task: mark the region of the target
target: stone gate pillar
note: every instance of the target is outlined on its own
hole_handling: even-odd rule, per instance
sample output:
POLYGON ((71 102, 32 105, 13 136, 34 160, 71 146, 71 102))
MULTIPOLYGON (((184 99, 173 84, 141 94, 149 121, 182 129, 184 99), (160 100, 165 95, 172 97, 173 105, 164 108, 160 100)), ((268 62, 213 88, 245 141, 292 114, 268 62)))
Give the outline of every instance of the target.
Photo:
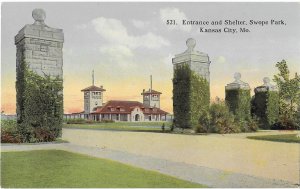
POLYGON ((241 74, 239 73, 235 73, 234 76, 234 81, 226 86, 225 87, 225 100, 228 106, 230 111, 234 113, 239 119, 245 119, 250 118, 250 111, 251 107, 250 100, 251 102, 250 88, 249 84, 242 81, 241 80, 241 74))
MULTIPOLYGON (((64 39, 63 29, 52 28, 46 25, 44 21, 46 17, 45 11, 41 9, 33 9, 32 16, 34 20, 34 23, 25 25, 18 33, 15 37, 15 44, 17 48, 16 59, 16 72, 17 78, 21 77, 24 70, 24 64, 27 65, 29 70, 31 70, 39 75, 44 77, 46 75, 55 77, 58 76, 62 81, 63 77, 63 55, 62 51, 64 39)), ((16 87, 17 93, 17 98, 18 99, 23 98, 22 96, 24 91, 16 87)), ((18 101, 17 102, 17 110, 18 120, 20 119, 19 115, 22 110, 18 101)), ((22 83, 17 85, 19 86, 23 84, 22 83)), ((63 84, 61 81, 61 86, 63 84)))
POLYGON ((210 74, 209 67, 211 63, 207 54, 195 50, 196 42, 194 39, 190 38, 186 40, 187 50, 182 53, 176 55, 172 60, 174 72, 173 81, 173 100, 174 122, 175 127, 186 128, 194 128, 198 125, 200 114, 201 116, 202 111, 208 110, 210 101, 210 89, 209 85, 210 79, 210 74))
POLYGON ((263 78, 263 85, 259 86, 254 89, 255 94, 252 99, 251 105, 251 110, 252 116, 256 116, 258 119, 259 123, 259 127, 263 129, 270 129, 271 125, 272 125, 277 122, 277 121, 279 114, 279 97, 278 90, 277 86, 271 84, 269 79, 270 78, 267 77, 263 78))

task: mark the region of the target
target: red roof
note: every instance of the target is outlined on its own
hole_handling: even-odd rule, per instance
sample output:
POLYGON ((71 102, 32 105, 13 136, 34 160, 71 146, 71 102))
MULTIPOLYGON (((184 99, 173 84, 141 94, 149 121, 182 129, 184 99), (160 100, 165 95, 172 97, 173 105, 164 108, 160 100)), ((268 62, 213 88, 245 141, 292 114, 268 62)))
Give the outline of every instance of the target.
POLYGON ((142 95, 147 94, 162 94, 162 93, 158 91, 152 90, 149 89, 148 91, 144 91, 141 93, 142 95))
POLYGON ((111 100, 113 101, 109 101, 102 107, 96 108, 98 109, 94 112, 92 113, 99 114, 107 113, 126 114, 130 114, 135 107, 139 107, 143 112, 145 114, 168 114, 168 112, 166 112, 158 108, 154 108, 146 107, 141 103, 137 101, 123 101, 111 100))
POLYGON ((98 87, 93 85, 91 86, 90 86, 86 88, 81 90, 82 91, 105 91, 107 90, 103 89, 102 85, 101 87, 98 87))

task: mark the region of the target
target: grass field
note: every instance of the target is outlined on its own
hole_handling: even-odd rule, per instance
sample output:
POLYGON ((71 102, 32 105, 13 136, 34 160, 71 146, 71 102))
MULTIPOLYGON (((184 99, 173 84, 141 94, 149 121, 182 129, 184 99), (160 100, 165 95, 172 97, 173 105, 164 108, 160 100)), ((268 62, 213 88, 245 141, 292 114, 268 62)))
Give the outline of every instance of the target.
POLYGON ((2 152, 1 182, 2 187, 9 188, 17 188, 21 187, 28 188, 75 188, 130 188, 134 187, 143 188, 149 188, 154 187, 158 188, 175 187, 183 188, 188 187, 192 187, 196 188, 205 186, 199 184, 193 183, 158 173, 153 171, 149 171, 109 160, 97 158, 59 150, 38 150, 40 151, 17 152, 2 152))
POLYGON ((154 132, 158 132, 162 131, 161 125, 165 124, 165 130, 169 130, 171 123, 172 122, 115 122, 113 123, 98 123, 86 124, 88 123, 80 124, 65 124, 64 123, 63 128, 68 128, 87 129, 99 129, 104 130, 102 129, 112 130, 116 130, 135 131, 143 131, 154 132))
POLYGON ((247 138, 251 139, 262 140, 272 141, 279 142, 296 143, 300 143, 300 137, 295 136, 298 134, 283 134, 281 135, 272 135, 256 136, 248 136, 247 138))

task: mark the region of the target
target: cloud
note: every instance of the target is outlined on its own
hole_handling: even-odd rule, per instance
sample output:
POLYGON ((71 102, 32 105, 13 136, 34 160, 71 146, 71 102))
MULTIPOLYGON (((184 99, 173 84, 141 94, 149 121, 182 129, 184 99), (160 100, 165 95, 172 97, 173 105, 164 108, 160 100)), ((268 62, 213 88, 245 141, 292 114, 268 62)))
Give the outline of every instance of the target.
POLYGON ((226 63, 226 58, 223 56, 218 56, 215 60, 216 63, 221 63, 222 64, 226 63))
POLYGON ((80 24, 75 26, 76 29, 83 30, 87 28, 89 26, 86 24, 80 24))
POLYGON ((108 46, 100 47, 100 52, 104 54, 108 54, 106 55, 116 57, 119 59, 129 57, 127 58, 132 57, 133 57, 134 54, 133 54, 132 50, 125 46, 121 45, 116 45, 118 46, 108 46))
POLYGON ((180 30, 188 32, 191 31, 191 27, 190 25, 186 26, 182 25, 181 23, 183 19, 187 19, 187 17, 184 12, 181 11, 177 8, 163 8, 165 9, 160 9, 160 17, 163 23, 166 24, 167 22, 167 20, 175 20, 178 25, 167 25, 168 29, 173 30, 180 30))
POLYGON ((131 49, 135 49, 141 47, 151 49, 158 49, 164 46, 168 46, 170 45, 169 41, 162 37, 149 32, 143 35, 133 36, 135 35, 129 35, 127 29, 122 23, 120 20, 109 18, 100 17, 93 20, 92 19, 92 24, 94 27, 97 33, 103 38, 110 44, 126 46, 131 49))
POLYGON ((144 29, 149 23, 144 21, 138 20, 132 19, 134 20, 131 20, 132 23, 134 27, 136 27, 138 29, 144 29))
POLYGON ((170 54, 167 54, 169 55, 163 58, 163 63, 168 66, 171 67, 173 66, 172 62, 172 58, 174 58, 174 55, 170 54))

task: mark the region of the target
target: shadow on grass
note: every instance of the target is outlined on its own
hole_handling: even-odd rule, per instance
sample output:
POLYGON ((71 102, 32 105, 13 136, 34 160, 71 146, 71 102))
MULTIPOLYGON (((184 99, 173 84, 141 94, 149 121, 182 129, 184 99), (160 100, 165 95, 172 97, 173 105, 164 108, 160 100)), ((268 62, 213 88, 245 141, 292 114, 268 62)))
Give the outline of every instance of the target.
POLYGON ((249 136, 246 138, 258 140, 262 140, 276 142, 294 143, 300 143, 300 137, 297 137, 297 134, 283 134, 279 135, 271 135, 255 136, 249 136))

